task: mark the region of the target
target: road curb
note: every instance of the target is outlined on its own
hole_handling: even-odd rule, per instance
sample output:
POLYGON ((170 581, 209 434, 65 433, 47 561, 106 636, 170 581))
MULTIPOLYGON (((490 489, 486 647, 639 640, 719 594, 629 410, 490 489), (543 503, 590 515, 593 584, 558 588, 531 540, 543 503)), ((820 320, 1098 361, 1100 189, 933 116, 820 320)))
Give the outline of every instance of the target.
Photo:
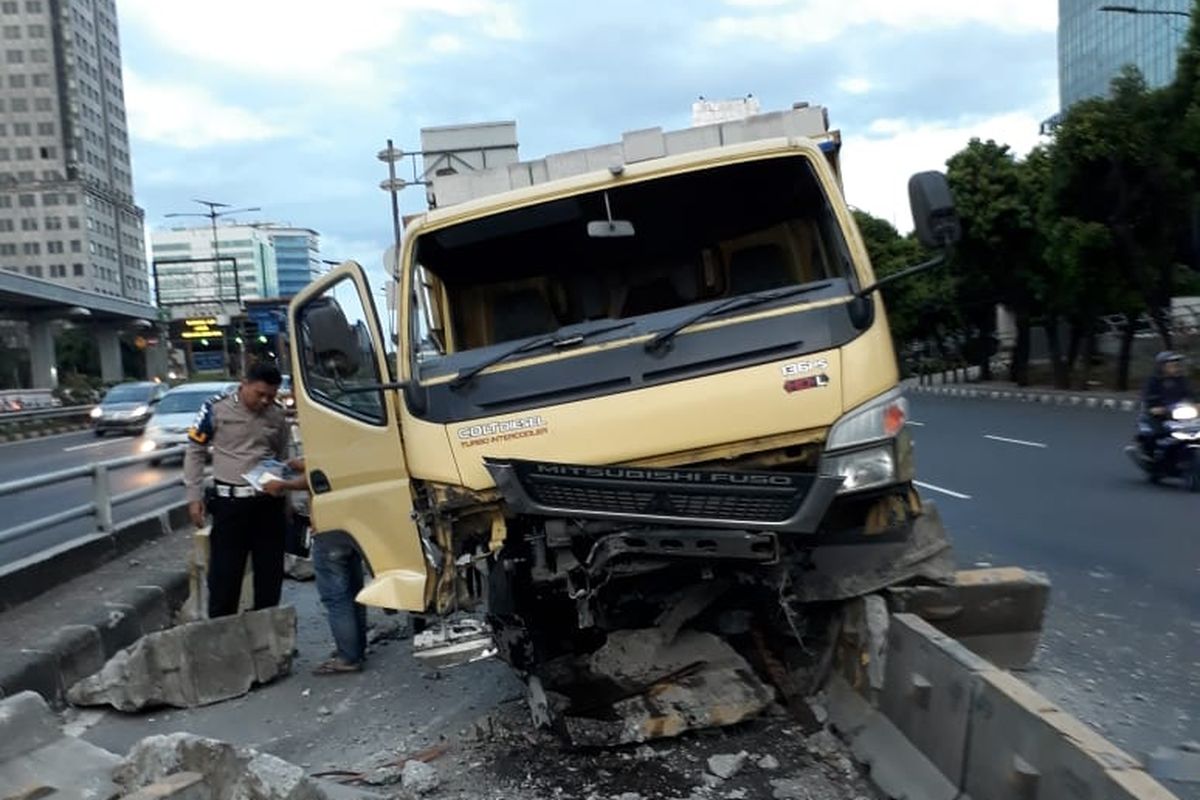
POLYGON ((49 428, 33 431, 7 432, 0 432, 0 443, 7 443, 42 438, 90 429, 90 423, 84 422, 75 425, 65 424, 59 425, 49 428))
POLYGON ((188 568, 182 567, 177 570, 160 570, 150 578, 150 582, 128 587, 109 600, 82 613, 79 622, 63 626, 18 652, 0 660, 0 697, 7 697, 23 691, 33 691, 40 695, 55 709, 66 706, 66 691, 79 680, 98 671, 116 653, 140 639, 143 635, 171 627, 177 613, 185 603, 190 589, 188 568))
POLYGON ((911 383, 907 388, 914 393, 963 398, 1003 400, 1063 407, 1109 410, 1123 412, 1136 412, 1138 407, 1138 401, 1112 395, 1079 394, 1030 390, 1020 390, 977 388, 966 386, 923 386, 911 383))

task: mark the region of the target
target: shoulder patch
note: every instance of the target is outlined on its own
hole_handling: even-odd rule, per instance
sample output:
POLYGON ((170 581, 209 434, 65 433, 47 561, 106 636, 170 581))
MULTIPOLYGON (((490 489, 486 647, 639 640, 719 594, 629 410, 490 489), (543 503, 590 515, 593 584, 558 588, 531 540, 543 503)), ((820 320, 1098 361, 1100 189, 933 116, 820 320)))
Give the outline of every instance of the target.
POLYGON ((219 402, 227 396, 226 394, 217 394, 205 401, 188 431, 188 438, 192 441, 203 445, 209 442, 215 430, 215 417, 213 408, 215 404, 219 402))

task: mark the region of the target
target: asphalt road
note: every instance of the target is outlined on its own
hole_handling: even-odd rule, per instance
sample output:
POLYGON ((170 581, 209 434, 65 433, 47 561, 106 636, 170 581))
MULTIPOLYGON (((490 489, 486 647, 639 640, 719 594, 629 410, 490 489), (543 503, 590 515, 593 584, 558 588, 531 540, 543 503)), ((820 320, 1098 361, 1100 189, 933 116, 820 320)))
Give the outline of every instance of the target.
MULTIPOLYGON (((1066 409, 999 401, 918 396, 912 400, 918 471, 925 498, 936 500, 954 542, 960 564, 1018 565, 1047 572, 1053 585, 1042 651, 1027 679, 1049 697, 1136 755, 1200 738, 1200 499, 1177 485, 1151 486, 1121 451, 1133 431, 1132 415, 1096 410, 1066 409)), ((1174 787, 1175 791, 1190 798, 1198 787, 1174 787)))
MULTIPOLYGON (((140 438, 111 434, 97 439, 91 430, 0 445, 0 483, 135 454, 140 438)), ((89 502, 93 498, 91 477, 65 481, 52 486, 0 497, 0 531, 89 502)), ((35 533, 16 541, 0 544, 0 566, 97 530, 91 516, 75 520, 35 533)), ((152 466, 143 464, 121 468, 110 473, 112 493, 119 494, 157 483, 179 475, 180 471, 177 465, 152 466)), ((147 497, 117 505, 114 509, 114 520, 118 521, 144 514, 182 497, 182 486, 175 485, 147 497)))

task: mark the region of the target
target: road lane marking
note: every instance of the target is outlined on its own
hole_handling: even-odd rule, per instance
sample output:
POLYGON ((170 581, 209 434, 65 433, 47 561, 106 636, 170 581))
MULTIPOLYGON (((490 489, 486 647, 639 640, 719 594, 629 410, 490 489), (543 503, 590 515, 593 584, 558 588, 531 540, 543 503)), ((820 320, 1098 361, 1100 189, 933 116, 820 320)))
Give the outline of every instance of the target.
POLYGON ((906 424, 918 427, 924 427, 926 423, 908 420, 906 424))
POLYGON ((1042 443, 985 434, 984 438, 999 442, 1007 443, 1036 448, 1048 448, 1047 444, 1042 443))
POLYGON ((116 444, 129 444, 129 440, 119 439, 111 439, 109 440, 96 442, 64 448, 62 452, 71 452, 116 444))
POLYGON ((931 484, 919 481, 912 481, 917 486, 935 492, 941 493, 955 498, 967 500, 972 499, 971 495, 964 494, 931 484))

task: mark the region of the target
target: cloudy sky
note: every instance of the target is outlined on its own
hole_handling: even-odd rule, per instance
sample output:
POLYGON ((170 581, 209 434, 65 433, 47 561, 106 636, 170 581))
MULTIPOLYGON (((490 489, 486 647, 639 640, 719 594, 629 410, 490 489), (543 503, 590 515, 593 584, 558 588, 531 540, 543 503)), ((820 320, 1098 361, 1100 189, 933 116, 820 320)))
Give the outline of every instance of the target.
MULTIPOLYGON (((618 140, 623 131, 659 125, 669 130, 688 126, 692 100, 756 96, 765 110, 785 109, 799 99, 830 107, 831 123, 844 133, 843 163, 848 202, 910 229, 905 183, 912 172, 939 167, 972 136, 998 139, 1023 152, 1037 142, 1038 123, 1057 109, 1054 0, 694 0, 669 2, 611 0, 594 5, 545 0, 217 0, 118 0, 136 194, 151 227, 164 226, 163 213, 190 209, 193 196, 264 209, 244 219, 273 219, 321 231, 323 258, 353 258, 376 271, 391 235, 389 199, 377 186, 386 169, 374 156, 390 136, 400 148, 417 149, 421 126, 516 119, 522 159, 618 140)), ((401 194, 404 213, 422 210, 424 193, 417 186, 401 194)))

